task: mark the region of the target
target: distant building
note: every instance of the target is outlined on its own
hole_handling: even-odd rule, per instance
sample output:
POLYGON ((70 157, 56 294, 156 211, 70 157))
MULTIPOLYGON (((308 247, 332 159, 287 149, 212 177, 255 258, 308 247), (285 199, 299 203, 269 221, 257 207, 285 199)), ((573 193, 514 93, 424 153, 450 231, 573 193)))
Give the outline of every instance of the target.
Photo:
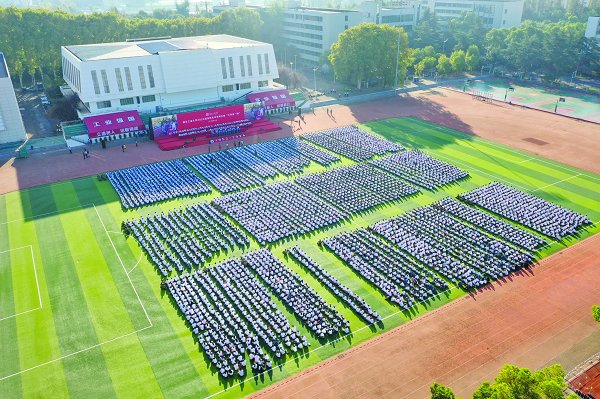
POLYGON ((593 17, 589 17, 587 23, 585 34, 585 37, 590 38, 595 38, 599 43, 600 45, 600 16, 597 16, 593 17))
POLYGON ((136 110, 142 113, 151 113, 166 109, 172 109, 209 103, 228 102, 244 96, 251 91, 258 91, 271 88, 274 80, 279 77, 272 44, 226 35, 211 35, 194 37, 134 40, 126 42, 68 46, 62 47, 62 62, 63 78, 84 104, 85 109, 79 111, 79 117, 123 111, 136 110))
POLYGON ((521 22, 524 4, 524 0, 421 0, 421 10, 428 8, 435 13, 442 23, 446 22, 452 19, 460 17, 464 13, 471 12, 482 18, 484 25, 488 28, 510 28, 519 25, 521 22))
POLYGON ((0 144, 18 142, 23 142, 26 138, 26 133, 19 107, 4 55, 1 51, 0 53, 0 140, 0 144))

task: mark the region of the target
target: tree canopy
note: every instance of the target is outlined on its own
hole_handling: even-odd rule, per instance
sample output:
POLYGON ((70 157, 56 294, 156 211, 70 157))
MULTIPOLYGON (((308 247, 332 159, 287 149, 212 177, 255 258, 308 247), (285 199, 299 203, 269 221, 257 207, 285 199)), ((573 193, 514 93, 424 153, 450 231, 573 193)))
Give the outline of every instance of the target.
POLYGON ((403 82, 409 61, 408 36, 402 28, 397 28, 387 25, 379 25, 371 23, 364 23, 349 29, 340 34, 337 41, 332 46, 329 58, 337 78, 350 82, 355 82, 359 89, 366 82, 377 80, 384 85, 393 84, 396 74, 396 62, 398 53, 398 82, 403 82))
POLYGON ((593 316, 596 321, 600 323, 600 306, 596 305, 595 304, 592 308, 592 310, 593 316))

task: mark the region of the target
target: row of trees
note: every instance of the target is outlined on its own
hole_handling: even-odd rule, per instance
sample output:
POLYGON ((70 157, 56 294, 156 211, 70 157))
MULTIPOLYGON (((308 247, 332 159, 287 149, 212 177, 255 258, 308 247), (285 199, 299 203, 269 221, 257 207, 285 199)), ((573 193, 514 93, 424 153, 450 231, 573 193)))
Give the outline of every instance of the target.
POLYGON ((441 75, 448 75, 452 73, 462 73, 468 71, 473 71, 477 69, 480 63, 480 53, 479 48, 475 45, 469 45, 466 51, 462 50, 456 50, 451 53, 449 57, 443 53, 437 53, 432 46, 428 46, 422 49, 412 49, 410 60, 415 76, 421 76, 425 73, 429 73, 436 72, 441 75))
MULTIPOLYGON (((564 379, 565 374, 562 368, 559 364, 549 366, 538 371, 534 372, 526 368, 522 368, 508 364, 502 368, 492 383, 486 381, 477 389, 473 395, 473 399, 575 399, 579 398, 575 394, 567 395, 563 392, 567 385, 564 379)), ((454 399, 455 396, 451 389, 435 382, 430 388, 432 399, 454 399)))
POLYGON ((22 79, 25 74, 32 76, 36 75, 55 81, 61 77, 60 70, 61 66, 60 47, 66 45, 121 41, 131 38, 165 36, 177 37, 219 33, 224 33, 254 39, 262 38, 262 21, 258 13, 246 8, 236 8, 222 13, 214 18, 179 17, 174 19, 138 18, 126 18, 115 13, 98 13, 87 15, 40 9, 27 9, 12 7, 0 8, 0 48, 5 53, 11 72, 16 76, 22 79))

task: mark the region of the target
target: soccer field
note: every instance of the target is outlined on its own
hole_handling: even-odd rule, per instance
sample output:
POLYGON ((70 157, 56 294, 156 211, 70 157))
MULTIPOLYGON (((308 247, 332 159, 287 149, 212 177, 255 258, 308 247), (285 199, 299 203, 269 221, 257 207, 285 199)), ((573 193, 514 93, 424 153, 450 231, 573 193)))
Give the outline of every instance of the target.
MULTIPOLYGON (((469 172, 471 177, 436 191, 423 190, 420 194, 361 214, 331 229, 310 234, 300 239, 289 239, 272 247, 272 251, 349 321, 352 333, 336 341, 323 344, 311 337, 310 351, 262 375, 224 384, 198 347, 190 331, 168 297, 160 288, 160 276, 133 238, 125 239, 119 229, 122 221, 200 201, 209 201, 219 195, 215 189, 210 195, 173 200, 127 212, 123 211, 117 195, 108 181, 98 181, 95 176, 33 188, 0 196, 0 366, 0 398, 67 397, 108 398, 201 397, 234 398, 245 396, 324 360, 465 294, 460 288, 453 288, 433 301, 422 304, 410 312, 403 312, 385 300, 382 294, 357 275, 333 255, 317 246, 318 240, 380 221, 449 196, 454 196, 494 181, 505 183, 588 216, 594 222, 600 222, 600 176, 413 118, 402 118, 370 122, 362 125, 364 129, 410 148, 418 149, 469 172), (364 299, 384 319, 382 325, 368 326, 295 262, 283 256, 283 249, 297 244, 340 281, 364 299)), ((598 232, 600 224, 596 223, 575 236, 552 244, 538 253, 541 258, 598 232)), ((272 296, 280 311, 307 337, 312 336, 280 300, 272 296)), ((241 249, 219 255, 212 263, 243 254, 241 249)), ((313 163, 304 173, 325 170, 313 163)), ((247 252, 260 248, 253 240, 247 252)), ((354 162, 344 158, 340 165, 350 165, 354 162)))

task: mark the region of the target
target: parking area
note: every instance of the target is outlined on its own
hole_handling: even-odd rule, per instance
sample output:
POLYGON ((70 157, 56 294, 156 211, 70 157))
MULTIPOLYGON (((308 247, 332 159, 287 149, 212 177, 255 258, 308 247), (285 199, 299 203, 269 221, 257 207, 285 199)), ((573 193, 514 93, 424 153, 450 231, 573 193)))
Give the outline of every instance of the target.
POLYGON ((49 104, 49 100, 46 105, 42 104, 42 96, 46 96, 43 91, 23 91, 20 89, 16 89, 16 94, 19 105, 27 133, 30 138, 36 138, 53 136, 57 136, 56 126, 60 121, 48 117, 46 113, 49 104))

